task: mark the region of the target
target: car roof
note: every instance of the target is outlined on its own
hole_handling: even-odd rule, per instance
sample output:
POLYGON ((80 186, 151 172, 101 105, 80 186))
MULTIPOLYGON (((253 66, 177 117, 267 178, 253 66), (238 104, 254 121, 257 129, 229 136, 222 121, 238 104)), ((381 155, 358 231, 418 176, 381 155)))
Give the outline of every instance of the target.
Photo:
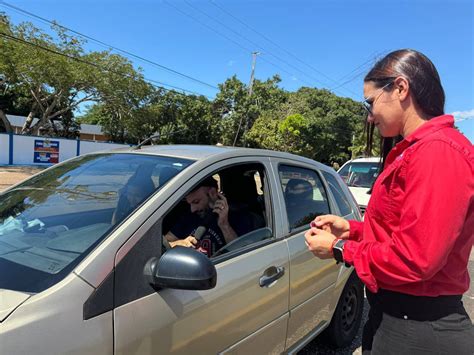
MULTIPOLYGON (((238 147, 222 146, 200 145, 147 145, 139 148, 135 147, 131 147, 115 149, 107 152, 120 153, 142 154, 149 155, 156 155, 180 158, 198 161, 213 158, 220 158, 224 159, 233 157, 252 156, 274 157, 275 158, 296 160, 302 162, 313 164, 317 163, 318 167, 328 168, 327 166, 311 159, 285 152, 260 149, 238 147)), ((103 151, 99 153, 105 153, 103 151)))
POLYGON ((380 162, 380 157, 369 157, 365 158, 357 158, 350 161, 351 162, 380 162))

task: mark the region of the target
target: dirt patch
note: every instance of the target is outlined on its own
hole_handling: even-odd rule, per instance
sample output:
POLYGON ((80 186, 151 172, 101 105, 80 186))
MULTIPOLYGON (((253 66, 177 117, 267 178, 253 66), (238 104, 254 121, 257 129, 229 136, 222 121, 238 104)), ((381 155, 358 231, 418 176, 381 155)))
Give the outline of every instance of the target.
POLYGON ((45 169, 45 167, 27 166, 0 166, 0 192, 12 185, 22 181, 31 176, 45 169))

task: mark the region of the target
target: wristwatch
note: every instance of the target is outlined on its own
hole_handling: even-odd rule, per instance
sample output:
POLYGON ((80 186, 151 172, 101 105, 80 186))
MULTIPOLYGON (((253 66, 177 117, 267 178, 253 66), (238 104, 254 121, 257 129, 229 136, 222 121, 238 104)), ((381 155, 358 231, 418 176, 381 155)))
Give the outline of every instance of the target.
POLYGON ((344 245, 346 242, 346 240, 340 239, 334 244, 332 251, 335 259, 338 263, 340 262, 344 262, 343 253, 344 249, 344 245))

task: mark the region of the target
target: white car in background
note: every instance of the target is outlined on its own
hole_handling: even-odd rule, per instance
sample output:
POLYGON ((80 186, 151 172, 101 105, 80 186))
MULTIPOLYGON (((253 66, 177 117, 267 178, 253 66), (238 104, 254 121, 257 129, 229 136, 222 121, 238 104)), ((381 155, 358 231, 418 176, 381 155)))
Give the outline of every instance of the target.
POLYGON ((369 158, 359 158, 351 160, 345 163, 338 171, 339 174, 346 183, 360 208, 362 213, 364 213, 370 199, 370 190, 379 172, 380 164, 380 157, 371 157, 369 158))

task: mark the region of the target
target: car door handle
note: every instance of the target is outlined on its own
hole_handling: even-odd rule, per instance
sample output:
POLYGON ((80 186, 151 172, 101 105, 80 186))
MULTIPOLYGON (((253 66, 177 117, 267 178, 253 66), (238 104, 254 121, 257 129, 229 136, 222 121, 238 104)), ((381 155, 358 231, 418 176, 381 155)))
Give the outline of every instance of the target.
POLYGON ((264 271, 263 275, 260 277, 259 282, 260 287, 269 287, 273 286, 273 283, 284 275, 286 269, 282 266, 278 267, 274 266, 270 267, 264 271))

